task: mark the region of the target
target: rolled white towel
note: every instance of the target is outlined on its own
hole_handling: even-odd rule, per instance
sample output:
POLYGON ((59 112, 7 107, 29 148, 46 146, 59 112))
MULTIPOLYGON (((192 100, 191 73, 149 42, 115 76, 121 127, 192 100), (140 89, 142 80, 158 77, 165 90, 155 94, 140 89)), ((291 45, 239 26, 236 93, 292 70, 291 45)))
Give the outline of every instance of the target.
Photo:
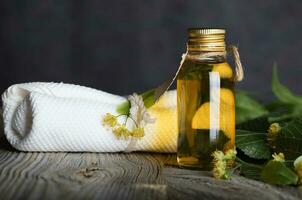
MULTIPOLYGON (((102 125, 102 118, 107 113, 111 113, 117 116, 116 107, 127 100, 126 98, 101 91, 81 86, 59 83, 47 83, 38 82, 34 83, 18 84, 8 88, 2 96, 3 108, 3 112, 4 132, 7 139, 14 148, 24 151, 61 151, 84 152, 116 152, 125 151, 132 139, 125 140, 124 138, 117 139, 113 133, 102 125)), ((176 105, 176 91, 169 91, 164 94, 158 102, 148 109, 148 111, 152 117, 156 118, 156 123, 145 126, 145 136, 137 140, 136 145, 131 147, 133 151, 170 152, 176 152, 177 140, 176 105)), ((119 117, 118 120, 123 123, 126 117, 119 117)))

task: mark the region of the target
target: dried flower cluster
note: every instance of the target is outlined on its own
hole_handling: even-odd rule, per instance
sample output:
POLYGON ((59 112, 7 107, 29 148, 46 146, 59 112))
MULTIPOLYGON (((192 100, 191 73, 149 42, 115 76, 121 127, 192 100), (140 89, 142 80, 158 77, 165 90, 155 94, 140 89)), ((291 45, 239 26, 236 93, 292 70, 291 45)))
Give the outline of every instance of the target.
POLYGON ((106 114, 103 119, 103 126, 110 128, 112 132, 118 139, 122 137, 127 140, 130 136, 133 137, 140 138, 144 136, 145 132, 144 127, 149 123, 154 123, 155 119, 151 118, 144 104, 142 97, 134 93, 134 94, 129 96, 128 100, 129 100, 131 106, 130 110, 128 114, 126 114, 127 118, 125 122, 121 125, 118 121, 117 118, 123 115, 120 115, 116 116, 109 113, 106 113, 106 114), (126 123, 128 119, 129 118, 134 122, 135 126, 131 132, 126 126, 126 123))
POLYGON ((230 178, 230 174, 227 168, 228 168, 228 162, 234 160, 236 157, 236 150, 232 149, 231 149, 224 153, 221 151, 216 150, 212 155, 213 157, 213 176, 217 179, 228 179, 230 178))
POLYGON ((271 124, 268 130, 267 139, 271 146, 273 147, 275 146, 275 142, 279 132, 280 132, 281 128, 281 125, 280 127, 279 123, 275 123, 271 124))
POLYGON ((279 154, 274 153, 272 156, 274 161, 283 162, 285 162, 285 158, 283 153, 279 153, 279 154))
POLYGON ((115 116, 107 112, 103 119, 103 126, 104 126, 111 129, 113 134, 119 139, 122 138, 127 139, 131 136, 133 137, 140 138, 144 136, 144 128, 138 127, 134 128, 131 132, 126 126, 126 123, 122 124, 119 123, 117 119, 120 116, 115 116))
POLYGON ((299 182, 302 186, 302 155, 298 157, 294 162, 294 164, 295 170, 299 178, 299 182))

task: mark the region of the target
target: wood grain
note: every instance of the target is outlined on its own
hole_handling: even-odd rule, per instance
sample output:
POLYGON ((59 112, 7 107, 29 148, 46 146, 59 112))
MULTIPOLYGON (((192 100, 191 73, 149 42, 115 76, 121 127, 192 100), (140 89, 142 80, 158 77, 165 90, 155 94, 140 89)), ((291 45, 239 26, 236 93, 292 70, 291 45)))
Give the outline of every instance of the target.
POLYGON ((229 181, 222 181, 214 180, 208 172, 194 171, 175 167, 175 155, 171 154, 160 154, 142 153, 120 154, 76 153, 28 153, 16 151, 8 145, 2 137, 0 152, 0 199, 102 199, 194 199, 264 199, 268 200, 285 199, 302 199, 302 194, 297 188, 289 187, 277 187, 236 176, 229 181))

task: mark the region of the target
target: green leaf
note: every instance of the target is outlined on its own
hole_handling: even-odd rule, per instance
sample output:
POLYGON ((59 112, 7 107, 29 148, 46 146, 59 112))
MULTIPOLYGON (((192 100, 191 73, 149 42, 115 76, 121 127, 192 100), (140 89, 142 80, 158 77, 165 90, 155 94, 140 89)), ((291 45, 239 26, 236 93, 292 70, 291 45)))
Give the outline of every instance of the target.
POLYGON ((278 133, 274 143, 272 145, 276 152, 283 152, 287 160, 288 159, 294 159, 302 154, 302 117, 299 117, 290 122, 286 125, 282 127, 280 132, 278 133))
POLYGON ((285 86, 280 83, 278 76, 277 70, 277 66, 275 64, 273 68, 272 86, 272 90, 275 95, 279 101, 273 104, 269 104, 268 108, 272 111, 283 110, 283 111, 280 115, 273 118, 271 120, 278 121, 290 120, 301 115, 302 111, 302 96, 295 95, 285 86))
POLYGON ((278 115, 271 116, 273 115, 271 115, 268 119, 268 120, 271 124, 277 122, 283 124, 281 123, 286 123, 292 120, 296 117, 299 116, 297 112, 297 114, 289 113, 281 113, 278 115))
POLYGON ((144 103, 144 104, 146 107, 147 108, 151 107, 155 102, 155 89, 150 89, 152 90, 147 91, 142 94, 141 95, 143 99, 144 103))
POLYGON ((292 108, 294 106, 291 104, 284 103, 278 100, 276 101, 274 101, 267 104, 266 105, 265 107, 269 112, 279 116, 284 114, 288 114, 292 108))
POLYGON ((260 104, 260 103, 253 99, 244 92, 240 91, 239 91, 237 92, 236 93, 236 123, 239 124, 247 121, 253 119, 257 118, 264 115, 268 114, 268 112, 265 108, 265 107, 260 104))
POLYGON ((266 143, 266 133, 260 132, 255 132, 243 130, 236 130, 236 147, 240 149, 246 155, 252 158, 259 159, 269 159, 271 156, 271 151, 269 147, 266 143))
POLYGON ((242 123, 237 125, 236 124, 236 129, 243 130, 245 130, 257 132, 263 132, 263 133, 267 131, 270 125, 269 119, 268 116, 264 116, 262 117, 256 118, 242 123))
POLYGON ((116 108, 117 113, 121 114, 122 115, 128 115, 130 110, 130 103, 127 99, 125 102, 117 106, 117 110, 116 108))
POLYGON ((240 174, 248 178, 256 180, 261 180, 261 174, 263 167, 262 165, 255 164, 246 162, 241 159, 237 157, 236 160, 236 161, 240 166, 240 174))
POLYGON ((273 69, 272 86, 272 90, 275 95, 280 101, 280 102, 288 104, 301 104, 302 106, 302 97, 300 96, 295 95, 285 86, 281 84, 278 77, 277 68, 277 67, 275 63, 273 69))
POLYGON ((298 181, 298 176, 290 169, 285 165, 285 163, 272 160, 270 161, 269 161, 263 169, 262 174, 261 172, 261 177, 263 181, 271 184, 286 185, 296 185, 298 181))

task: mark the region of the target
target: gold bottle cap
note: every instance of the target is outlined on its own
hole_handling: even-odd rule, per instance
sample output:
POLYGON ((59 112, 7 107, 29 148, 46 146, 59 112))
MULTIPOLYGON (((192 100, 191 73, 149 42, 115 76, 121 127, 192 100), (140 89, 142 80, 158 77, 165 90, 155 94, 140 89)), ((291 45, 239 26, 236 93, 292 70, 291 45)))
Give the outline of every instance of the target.
POLYGON ((226 33, 225 29, 219 29, 205 28, 207 29, 201 28, 189 28, 188 31, 188 50, 195 52, 204 51, 208 52, 225 51, 226 47, 225 46, 225 33, 226 33))

